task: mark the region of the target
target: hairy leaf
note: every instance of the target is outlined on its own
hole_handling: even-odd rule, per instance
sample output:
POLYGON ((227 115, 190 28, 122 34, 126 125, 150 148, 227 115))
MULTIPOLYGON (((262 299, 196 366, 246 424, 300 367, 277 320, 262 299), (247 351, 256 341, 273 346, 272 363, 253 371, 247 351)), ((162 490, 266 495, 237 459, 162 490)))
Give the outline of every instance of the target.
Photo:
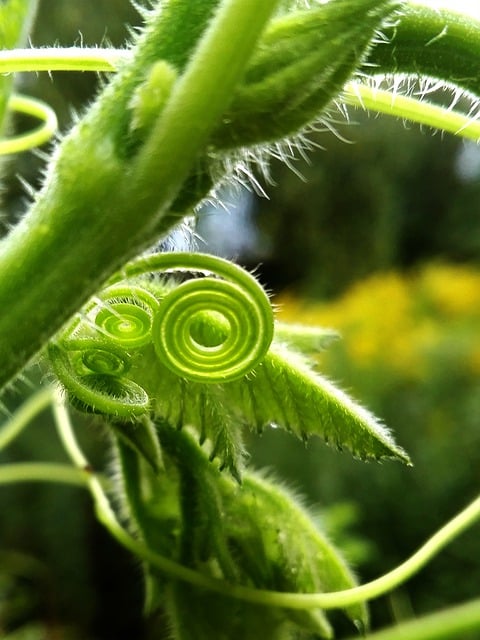
POLYGON ((274 343, 263 363, 255 370, 254 375, 248 377, 242 382, 229 385, 229 399, 235 404, 249 426, 260 429, 269 424, 280 426, 305 439, 313 435, 320 435, 326 442, 341 448, 349 449, 354 455, 364 459, 396 458, 408 464, 409 459, 406 453, 396 445, 389 432, 373 415, 325 378, 313 371, 304 358, 282 344, 274 343))
MULTIPOLYGON (((308 512, 293 494, 266 478, 250 472, 245 474, 241 486, 219 470, 196 445, 195 436, 187 430, 177 431, 162 424, 160 435, 168 460, 173 461, 180 478, 181 513, 180 540, 177 544, 178 560, 203 572, 223 579, 232 584, 242 584, 254 588, 303 593, 342 590, 354 586, 355 580, 338 552, 315 525, 308 512)), ((212 638, 231 640, 259 637, 280 640, 307 638, 313 633, 326 638, 333 636, 323 611, 299 611, 261 606, 206 592, 200 595, 187 585, 175 584, 166 588, 169 613, 172 619, 176 640, 212 638)), ((365 607, 359 605, 348 608, 347 614, 358 626, 365 627, 368 622, 365 607)), ((156 487, 160 494, 166 490, 160 477, 156 487)))
MULTIPOLYGON (((206 445, 212 459, 216 458, 239 480, 243 454, 242 430, 245 426, 259 431, 272 423, 304 439, 316 434, 340 449, 345 448, 362 459, 396 458, 409 464, 408 457, 374 416, 312 368, 309 357, 337 336, 331 330, 314 329, 274 322, 271 306, 265 292, 250 275, 232 264, 207 255, 165 253, 152 255, 130 263, 123 275, 142 276, 144 280, 112 284, 86 305, 83 316, 76 318, 48 350, 53 369, 77 406, 108 416, 116 423, 137 421, 150 416, 175 428, 192 427, 196 432, 199 443, 206 445), (210 273, 229 277, 231 281, 208 277, 188 279, 182 283, 155 283, 143 275, 156 269, 197 268, 199 264, 210 273)), ((127 439, 139 451, 146 451, 141 432, 130 428, 127 439)))

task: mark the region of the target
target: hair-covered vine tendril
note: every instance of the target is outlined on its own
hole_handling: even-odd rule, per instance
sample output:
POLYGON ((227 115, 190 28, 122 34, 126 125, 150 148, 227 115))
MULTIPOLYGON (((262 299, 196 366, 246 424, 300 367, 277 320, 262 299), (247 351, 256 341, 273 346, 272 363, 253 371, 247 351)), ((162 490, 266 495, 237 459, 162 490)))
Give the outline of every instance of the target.
POLYGON ((29 97, 18 95, 14 95, 9 99, 8 106, 9 110, 25 114, 40 119, 42 124, 27 133, 7 138, 0 139, 0 155, 6 155, 28 150, 45 143, 55 134, 58 125, 56 114, 48 105, 41 101, 29 97))
POLYGON ((76 405, 92 411, 131 418, 149 411, 149 397, 143 385, 157 373, 144 370, 158 363, 183 379, 206 383, 228 382, 247 375, 261 362, 269 348, 273 337, 273 312, 267 295, 253 276, 231 262, 210 255, 194 253, 162 253, 140 258, 126 265, 122 272, 114 277, 106 288, 94 297, 61 333, 48 351, 54 371, 76 405), (182 272, 182 281, 164 277, 182 272), (195 272, 202 277, 189 277, 195 272))
POLYGON ((121 284, 112 286, 100 293, 96 307, 97 312, 94 319, 95 324, 100 328, 103 334, 109 337, 116 343, 126 348, 136 347, 144 345, 151 341, 151 333, 154 316, 159 307, 159 303, 155 296, 139 286, 121 284))
POLYGON ((121 275, 131 277, 151 272, 200 271, 211 274, 200 279, 189 280, 172 289, 163 300, 155 317, 152 332, 152 338, 157 355, 172 372, 187 379, 205 382, 225 382, 237 379, 247 374, 262 360, 269 348, 273 337, 273 312, 266 293, 253 276, 233 263, 210 255, 194 253, 167 253, 153 255, 130 262, 121 275), (216 337, 202 335, 202 324, 209 324, 216 328, 216 337))
POLYGON ((112 357, 112 353, 104 348, 90 349, 80 355, 84 368, 94 365, 90 372, 80 372, 73 366, 71 357, 72 353, 58 345, 51 344, 49 348, 49 355, 54 371, 68 392, 71 402, 81 409, 129 419, 145 414, 149 407, 149 398, 144 389, 134 381, 122 375, 117 375, 113 373, 116 369, 119 361, 112 357), (108 369, 108 363, 113 364, 113 369, 108 369))

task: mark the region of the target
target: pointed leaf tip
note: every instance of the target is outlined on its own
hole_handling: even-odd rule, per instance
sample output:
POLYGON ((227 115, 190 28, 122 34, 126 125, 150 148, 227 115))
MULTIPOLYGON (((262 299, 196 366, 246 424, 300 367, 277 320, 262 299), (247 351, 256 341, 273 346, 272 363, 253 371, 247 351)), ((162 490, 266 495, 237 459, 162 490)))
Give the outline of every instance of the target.
POLYGON ((255 376, 246 379, 239 385, 230 385, 230 399, 236 401, 239 411, 251 427, 259 429, 268 424, 274 423, 303 438, 317 435, 340 449, 347 448, 356 458, 377 460, 393 458, 410 466, 411 462, 406 452, 396 444, 389 431, 374 415, 325 378, 313 371, 305 359, 299 354, 282 344, 275 343, 262 364, 255 371, 255 376))

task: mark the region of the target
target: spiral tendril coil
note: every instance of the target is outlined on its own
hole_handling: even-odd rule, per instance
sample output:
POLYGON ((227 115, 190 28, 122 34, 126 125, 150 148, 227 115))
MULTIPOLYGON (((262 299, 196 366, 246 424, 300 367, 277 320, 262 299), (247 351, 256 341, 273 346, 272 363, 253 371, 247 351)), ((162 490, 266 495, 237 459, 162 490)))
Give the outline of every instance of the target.
POLYGON ((223 280, 210 276, 185 282, 173 289, 162 301, 152 327, 152 338, 157 355, 172 372, 186 379, 214 383, 226 382, 237 379, 247 374, 264 358, 273 338, 273 312, 266 293, 253 276, 233 263, 210 255, 193 253, 167 253, 153 255, 133 261, 126 266, 123 275, 130 277, 152 272, 189 271, 199 271, 223 278, 223 280), (195 328, 205 312, 214 312, 215 316, 209 315, 210 323, 215 324, 214 317, 225 334, 225 338, 213 346, 196 338, 195 328))
MULTIPOLYGON (((162 365, 181 378, 202 383, 224 383, 238 379, 248 374, 262 361, 270 346, 273 336, 273 312, 267 295, 255 278, 241 268, 225 260, 210 255, 194 253, 162 253, 140 258, 126 265, 122 273, 115 276, 107 287, 88 303, 81 314, 74 319, 48 351, 55 373, 77 403, 93 411, 132 418, 149 410, 150 402, 147 392, 134 378, 137 374, 142 381, 146 379, 142 366, 152 366, 151 354, 162 365), (179 272, 186 273, 199 272, 202 277, 191 278, 178 284, 165 285, 165 276, 179 272)), ((147 372, 147 378, 156 376, 155 372, 147 372)))
POLYGON ((94 320, 96 326, 100 328, 103 334, 126 348, 143 346, 151 341, 151 331, 155 312, 158 310, 159 304, 155 296, 141 287, 133 286, 117 285, 108 288, 100 294, 99 298, 102 304, 96 307, 97 313, 94 320))
POLYGON ((8 102, 8 107, 10 111, 21 113, 31 116, 40 120, 41 124, 30 131, 12 137, 0 138, 0 155, 8 155, 32 149, 45 143, 53 137, 58 127, 57 117, 54 111, 45 103, 37 99, 21 95, 12 95, 8 102))

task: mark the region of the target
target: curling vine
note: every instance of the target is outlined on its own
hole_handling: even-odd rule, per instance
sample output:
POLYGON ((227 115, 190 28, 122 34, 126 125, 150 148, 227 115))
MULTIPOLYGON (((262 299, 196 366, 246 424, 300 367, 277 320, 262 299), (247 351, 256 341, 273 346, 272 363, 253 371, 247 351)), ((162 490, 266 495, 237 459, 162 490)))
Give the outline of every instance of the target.
POLYGON ((110 286, 99 293, 49 347, 49 355, 56 373, 76 400, 82 402, 94 412, 121 417, 132 417, 146 412, 151 404, 146 391, 127 376, 129 370, 140 372, 143 362, 148 362, 147 376, 151 378, 150 388, 155 385, 153 354, 162 373, 164 367, 183 379, 211 384, 230 382, 248 374, 262 361, 270 346, 273 336, 273 313, 267 296, 256 280, 243 269, 223 259, 197 253, 168 253, 151 255, 128 264, 110 286), (172 271, 205 271, 224 279, 209 276, 198 279, 190 279, 174 287, 169 283, 151 276, 172 271), (116 281, 120 278, 135 278, 136 284, 129 284, 128 280, 116 281))

